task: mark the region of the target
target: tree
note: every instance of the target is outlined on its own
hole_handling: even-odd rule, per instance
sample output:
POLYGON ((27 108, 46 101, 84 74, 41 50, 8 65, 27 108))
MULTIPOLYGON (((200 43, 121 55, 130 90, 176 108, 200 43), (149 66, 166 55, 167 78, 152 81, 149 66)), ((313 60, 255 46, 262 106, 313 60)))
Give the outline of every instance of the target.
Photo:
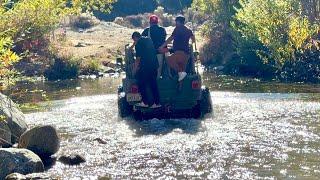
POLYGON ((240 0, 242 8, 237 11, 236 18, 242 25, 234 28, 239 32, 241 36, 248 38, 254 36, 271 52, 271 57, 267 57, 263 54, 268 54, 268 52, 257 52, 266 62, 269 59, 275 59, 280 67, 285 61, 295 59, 294 55, 295 51, 301 49, 306 41, 316 32, 317 27, 311 24, 307 18, 299 16, 302 12, 300 2, 296 0, 253 0, 249 1, 245 0, 240 0))
MULTIPOLYGON (((3 84, 4 78, 12 75, 13 70, 12 65, 20 59, 18 55, 26 51, 30 50, 31 45, 36 44, 40 44, 44 42, 48 33, 56 28, 61 19, 66 16, 72 14, 77 14, 84 11, 91 11, 95 9, 99 9, 107 12, 111 9, 111 4, 115 0, 0 0, 0 83, 3 84)), ((48 49, 48 46, 44 47, 48 49)))
POLYGON ((208 42, 205 45, 202 51, 202 57, 203 61, 212 63, 217 64, 222 64, 226 63, 231 56, 234 51, 231 24, 233 17, 235 13, 235 9, 238 5, 238 0, 194 0, 192 7, 200 12, 205 17, 209 20, 203 27, 203 31, 204 35, 208 38, 208 42))

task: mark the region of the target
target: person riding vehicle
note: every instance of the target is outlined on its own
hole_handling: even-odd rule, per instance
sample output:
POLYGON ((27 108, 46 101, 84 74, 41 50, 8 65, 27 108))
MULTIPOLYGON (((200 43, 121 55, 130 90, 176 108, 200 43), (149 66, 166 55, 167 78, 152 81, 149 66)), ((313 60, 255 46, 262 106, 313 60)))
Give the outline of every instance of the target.
POLYGON ((142 33, 142 36, 150 37, 153 42, 154 46, 155 47, 157 51, 157 57, 159 66, 158 71, 157 77, 160 78, 162 74, 162 69, 164 57, 164 54, 162 53, 158 50, 161 45, 165 42, 167 34, 165 28, 159 26, 159 18, 155 15, 151 15, 149 19, 150 27, 146 28, 142 33))
POLYGON ((138 87, 141 94, 142 102, 137 104, 137 106, 144 107, 149 107, 151 104, 151 108, 157 108, 161 107, 160 102, 159 92, 157 82, 157 73, 158 63, 156 55, 156 50, 151 39, 147 37, 143 37, 139 32, 135 32, 131 35, 135 45, 136 57, 134 68, 135 75, 138 83, 138 87), (153 97, 151 102, 147 94, 147 88, 150 87, 153 97))
POLYGON ((191 30, 185 26, 185 17, 183 16, 177 16, 175 20, 176 24, 176 26, 172 34, 166 41, 163 45, 159 47, 159 52, 163 52, 166 46, 173 41, 173 54, 167 58, 168 65, 177 72, 179 77, 178 81, 180 82, 181 81, 187 76, 186 69, 187 64, 190 57, 189 40, 190 40, 190 38, 195 45, 196 40, 192 30, 191 30))

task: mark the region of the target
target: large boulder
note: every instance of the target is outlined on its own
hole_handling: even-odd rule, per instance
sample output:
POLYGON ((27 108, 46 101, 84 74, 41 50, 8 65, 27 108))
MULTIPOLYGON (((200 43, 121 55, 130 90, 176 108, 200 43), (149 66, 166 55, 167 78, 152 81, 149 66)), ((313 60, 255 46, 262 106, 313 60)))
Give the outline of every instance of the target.
POLYGON ((53 126, 45 125, 47 126, 41 126, 35 127, 30 130, 26 131, 25 133, 21 135, 19 142, 19 148, 25 148, 31 150, 42 158, 46 158, 49 157, 54 154, 59 150, 60 144, 60 140, 58 134, 56 130, 53 126))
POLYGON ((39 156, 38 156, 30 150, 24 149, 9 148, 3 149, 5 148, 0 148, 0 179, 3 179, 8 175, 12 173, 30 174, 31 173, 43 172, 44 170, 44 166, 39 156))
POLYGON ((19 138, 27 129, 27 124, 26 124, 24 115, 18 107, 11 99, 4 95, 0 93, 0 116, 4 116, 5 118, 5 120, 10 129, 11 133, 11 139, 12 143, 14 143, 18 142, 19 138))
POLYGON ((11 131, 5 120, 1 120, 0 118, 0 147, 10 147, 12 143, 11 142, 11 131))

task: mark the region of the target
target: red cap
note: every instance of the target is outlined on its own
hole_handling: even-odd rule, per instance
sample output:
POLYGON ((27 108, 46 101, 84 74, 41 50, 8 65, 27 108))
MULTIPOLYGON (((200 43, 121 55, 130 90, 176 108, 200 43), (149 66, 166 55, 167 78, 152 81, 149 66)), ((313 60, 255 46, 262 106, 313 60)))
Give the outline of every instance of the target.
POLYGON ((158 20, 159 21, 157 16, 155 15, 151 15, 149 19, 150 21, 150 23, 154 24, 158 24, 158 20))

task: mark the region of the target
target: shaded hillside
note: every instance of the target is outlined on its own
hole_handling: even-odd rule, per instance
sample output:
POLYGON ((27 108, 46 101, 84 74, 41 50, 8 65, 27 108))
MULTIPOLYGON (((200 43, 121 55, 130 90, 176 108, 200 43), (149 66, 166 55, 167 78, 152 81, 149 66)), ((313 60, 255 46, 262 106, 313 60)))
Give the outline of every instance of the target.
POLYGON ((110 14, 106 14, 99 11, 95 11, 94 13, 96 17, 103 20, 112 21, 117 17, 122 17, 130 15, 134 15, 148 12, 152 12, 159 6, 160 6, 164 7, 166 12, 174 14, 181 12, 184 8, 190 7, 192 3, 192 0, 118 0, 117 2, 113 4, 113 9, 111 13, 110 14))

